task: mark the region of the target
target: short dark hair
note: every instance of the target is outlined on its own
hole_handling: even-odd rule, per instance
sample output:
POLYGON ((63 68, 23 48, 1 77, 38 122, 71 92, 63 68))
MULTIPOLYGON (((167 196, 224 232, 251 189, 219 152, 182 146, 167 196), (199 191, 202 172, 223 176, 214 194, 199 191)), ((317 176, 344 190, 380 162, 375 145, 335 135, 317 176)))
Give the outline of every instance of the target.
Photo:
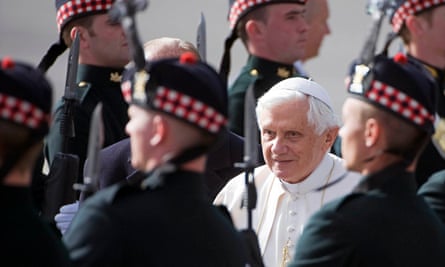
POLYGON ((246 23, 250 20, 256 20, 264 22, 267 22, 268 17, 267 6, 269 5, 265 5, 259 7, 245 15, 245 16, 241 18, 237 24, 236 29, 238 35, 244 44, 245 45, 247 45, 248 39, 248 37, 245 29, 246 23))

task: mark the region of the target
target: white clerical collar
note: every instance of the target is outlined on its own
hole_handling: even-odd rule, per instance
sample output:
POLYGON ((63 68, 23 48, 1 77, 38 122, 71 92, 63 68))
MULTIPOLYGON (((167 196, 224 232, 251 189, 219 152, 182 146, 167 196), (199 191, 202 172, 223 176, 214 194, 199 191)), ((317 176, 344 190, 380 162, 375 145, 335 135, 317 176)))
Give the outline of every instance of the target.
POLYGON ((279 179, 284 189, 293 195, 303 195, 308 193, 328 183, 332 179, 333 171, 335 165, 335 161, 326 154, 320 163, 315 169, 307 178, 302 181, 298 183, 291 184, 280 179, 279 179))

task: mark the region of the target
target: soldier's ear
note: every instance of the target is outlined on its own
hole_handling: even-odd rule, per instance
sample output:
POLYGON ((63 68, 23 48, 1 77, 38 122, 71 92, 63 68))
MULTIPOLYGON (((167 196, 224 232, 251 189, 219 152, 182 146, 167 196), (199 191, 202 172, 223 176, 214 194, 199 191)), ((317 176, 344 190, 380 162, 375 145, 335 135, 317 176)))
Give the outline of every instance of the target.
POLYGON ((81 33, 79 31, 79 27, 75 26, 76 27, 72 27, 70 33, 70 37, 73 42, 74 40, 77 32, 81 33))
POLYGON ((375 145, 379 139, 381 134, 381 126, 378 120, 374 118, 370 118, 366 120, 365 125, 364 138, 365 142, 365 146, 369 148, 370 147, 375 145))
POLYGON ((166 138, 168 130, 168 126, 166 121, 162 116, 158 115, 154 115, 151 125, 153 128, 153 133, 149 141, 151 146, 156 146, 160 144, 166 138))
POLYGON ((338 135, 339 129, 339 127, 334 127, 327 130, 326 130, 323 147, 327 150, 326 151, 330 149, 334 143, 338 135))
POLYGON ((261 36, 264 30, 264 23, 258 20, 248 20, 245 25, 245 30, 248 36, 249 40, 256 39, 261 36))
POLYGON ((425 18, 417 16, 411 15, 406 18, 405 23, 406 26, 411 34, 414 38, 418 38, 418 36, 422 36, 423 32, 429 27, 429 23, 425 18))

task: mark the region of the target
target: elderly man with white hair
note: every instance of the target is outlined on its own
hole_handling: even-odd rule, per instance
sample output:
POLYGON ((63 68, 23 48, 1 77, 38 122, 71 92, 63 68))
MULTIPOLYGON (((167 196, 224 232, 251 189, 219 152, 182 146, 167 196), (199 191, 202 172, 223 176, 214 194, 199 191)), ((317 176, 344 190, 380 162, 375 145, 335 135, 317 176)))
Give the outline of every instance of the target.
MULTIPOLYGON (((349 193, 359 180, 359 174, 350 172, 344 168, 342 159, 328 152, 338 134, 339 126, 338 117, 334 114, 331 101, 326 90, 313 81, 302 78, 289 78, 276 84, 258 100, 256 112, 261 135, 262 151, 266 164, 255 169, 254 174, 258 197, 257 205, 252 214, 252 225, 257 234, 263 259, 266 266, 285 266, 291 258, 294 247, 303 228, 309 217, 326 203, 336 198, 349 193)), ((245 174, 242 173, 231 180, 216 197, 214 203, 226 205, 237 228, 242 229, 246 228, 247 222, 246 210, 241 208, 245 184, 245 174)))

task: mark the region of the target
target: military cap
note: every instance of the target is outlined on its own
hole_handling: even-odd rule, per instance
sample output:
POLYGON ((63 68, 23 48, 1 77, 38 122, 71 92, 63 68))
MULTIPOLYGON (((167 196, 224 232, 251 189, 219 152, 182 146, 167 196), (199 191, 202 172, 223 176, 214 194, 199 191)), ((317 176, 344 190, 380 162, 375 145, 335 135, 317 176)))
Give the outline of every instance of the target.
POLYGON ((52 103, 52 88, 42 72, 27 64, 13 61, 10 57, 1 58, 0 77, 0 120, 11 122, 24 127, 30 130, 34 138, 39 139, 46 135, 49 129, 50 121, 50 115, 52 103))
POLYGON ((393 58, 389 58, 384 54, 377 55, 372 63, 368 66, 360 65, 355 67, 355 73, 352 74, 351 82, 348 87, 348 92, 352 95, 379 108, 391 113, 429 134, 434 134, 435 106, 435 85, 433 80, 418 66, 408 63, 405 55, 399 53, 393 58))
POLYGON ((227 110, 228 100, 226 87, 215 70, 204 62, 198 60, 196 56, 190 52, 186 52, 178 58, 168 59, 164 59, 147 63, 144 70, 138 72, 133 68, 126 70, 123 75, 122 90, 125 99, 133 104, 138 105, 150 110, 154 110, 162 112, 188 123, 211 134, 218 134, 227 125, 227 110))
POLYGON ((420 13, 435 7, 445 4, 445 0, 396 0, 396 8, 391 18, 391 22, 392 26, 394 32, 398 33, 402 27, 404 23, 406 18, 410 15, 416 15, 420 13))
POLYGON ((288 3, 299 4, 304 5, 307 0, 235 0, 231 6, 229 14, 230 34, 225 41, 224 52, 221 63, 220 68, 220 73, 222 77, 226 80, 230 69, 230 50, 233 44, 238 37, 237 29, 237 25, 241 19, 251 12, 263 6, 274 4, 288 3))
POLYGON ((44 56, 39 63, 38 68, 45 72, 54 62, 67 48, 67 46, 64 41, 62 37, 63 28, 70 22, 76 19, 87 16, 104 13, 108 12, 113 6, 114 0, 56 0, 55 4, 57 12, 56 19, 58 29, 59 33, 59 40, 52 45, 44 56))

